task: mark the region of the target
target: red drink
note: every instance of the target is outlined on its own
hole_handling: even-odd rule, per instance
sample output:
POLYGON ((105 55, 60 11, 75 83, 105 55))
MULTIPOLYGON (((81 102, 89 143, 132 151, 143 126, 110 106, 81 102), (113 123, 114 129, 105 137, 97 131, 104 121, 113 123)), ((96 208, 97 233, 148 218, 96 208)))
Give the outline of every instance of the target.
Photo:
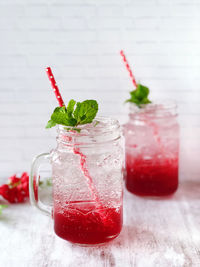
POLYGON ((124 129, 126 144, 126 174, 125 178, 126 186, 129 191, 138 195, 149 196, 160 196, 169 195, 175 192, 178 186, 178 174, 179 140, 179 126, 176 119, 177 114, 175 105, 163 105, 149 104, 141 108, 139 108, 132 104, 131 106, 130 119, 128 123, 126 124, 124 129))
POLYGON ((54 218, 54 229, 56 234, 60 237, 64 239, 75 243, 84 244, 98 244, 107 242, 113 239, 120 233, 122 226, 122 207, 116 208, 109 207, 105 207, 97 208, 94 203, 79 202, 67 205, 64 209, 60 209, 60 207, 55 205, 54 218))
POLYGON ((158 196, 167 195, 171 194, 175 192, 178 186, 178 158, 170 159, 165 158, 161 160, 155 157, 150 160, 145 160, 141 157, 135 158, 131 155, 126 154, 126 186, 129 191, 136 194, 141 195, 149 195, 158 196))

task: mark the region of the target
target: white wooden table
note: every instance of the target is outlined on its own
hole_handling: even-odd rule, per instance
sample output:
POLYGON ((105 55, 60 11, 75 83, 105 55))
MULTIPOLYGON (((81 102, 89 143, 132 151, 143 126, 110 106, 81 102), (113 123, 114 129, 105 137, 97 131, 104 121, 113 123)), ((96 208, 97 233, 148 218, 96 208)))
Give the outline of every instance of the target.
POLYGON ((68 266, 72 267, 81 266, 91 267, 114 266, 124 267, 128 266, 151 267, 183 267, 200 266, 200 180, 198 181, 183 181, 180 186, 178 191, 172 198, 160 199, 139 198, 125 191, 124 206, 124 225, 123 230, 119 237, 107 245, 99 247, 81 247, 67 242, 57 237, 53 232, 53 223, 51 219, 45 216, 28 204, 12 205, 8 208, 4 210, 0 218, 0 267, 7 267, 11 266, 20 267, 45 267, 50 266, 61 267, 68 266))

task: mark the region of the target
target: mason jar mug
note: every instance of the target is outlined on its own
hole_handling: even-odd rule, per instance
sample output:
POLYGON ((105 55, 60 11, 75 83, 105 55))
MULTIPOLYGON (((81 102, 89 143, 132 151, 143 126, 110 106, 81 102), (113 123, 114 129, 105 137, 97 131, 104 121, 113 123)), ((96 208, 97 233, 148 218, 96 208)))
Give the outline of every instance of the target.
POLYGON ((177 121, 177 108, 175 103, 168 102, 164 104, 149 104, 139 107, 131 103, 130 106, 129 121, 124 127, 124 131, 126 147, 126 171, 125 178, 126 188, 131 192, 138 195, 147 196, 158 196, 169 195, 175 192, 178 186, 179 145, 179 125, 177 121))
POLYGON ((121 230, 123 217, 122 204, 123 191, 122 186, 123 150, 123 144, 120 126, 116 120, 100 117, 92 123, 80 126, 81 131, 69 130, 69 127, 62 126, 58 126, 57 148, 48 153, 42 154, 36 157, 33 162, 30 178, 30 197, 31 203, 42 211, 47 214, 52 215, 54 222, 54 229, 56 234, 63 239, 76 243, 83 244, 97 244, 104 243, 113 239, 118 236, 121 230), (41 202, 38 193, 38 189, 40 177, 39 172, 40 165, 46 162, 50 162, 52 169, 53 195, 53 209, 41 202))

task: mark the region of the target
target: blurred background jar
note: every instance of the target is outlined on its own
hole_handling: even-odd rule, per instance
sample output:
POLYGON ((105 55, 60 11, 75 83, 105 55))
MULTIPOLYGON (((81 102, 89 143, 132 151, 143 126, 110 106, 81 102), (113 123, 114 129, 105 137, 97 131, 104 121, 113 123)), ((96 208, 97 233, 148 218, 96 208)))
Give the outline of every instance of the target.
POLYGON ((173 193, 177 190, 178 186, 179 153, 179 125, 177 121, 177 105, 173 102, 169 102, 164 104, 154 103, 138 106, 132 103, 130 105, 129 119, 128 123, 124 125, 124 129, 126 152, 126 162, 125 181, 127 190, 135 194, 143 196, 160 196, 169 195, 173 193))

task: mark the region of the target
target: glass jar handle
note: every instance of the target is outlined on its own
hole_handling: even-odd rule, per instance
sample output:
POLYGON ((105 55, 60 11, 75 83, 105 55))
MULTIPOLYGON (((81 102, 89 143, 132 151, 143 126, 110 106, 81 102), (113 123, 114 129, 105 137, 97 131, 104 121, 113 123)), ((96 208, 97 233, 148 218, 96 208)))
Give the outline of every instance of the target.
POLYGON ((39 171, 41 163, 45 163, 50 161, 50 154, 48 153, 44 153, 35 157, 32 163, 30 176, 29 181, 29 192, 30 200, 31 204, 37 208, 45 214, 49 216, 53 215, 52 214, 52 208, 49 206, 40 201, 38 192, 40 179, 39 171))

